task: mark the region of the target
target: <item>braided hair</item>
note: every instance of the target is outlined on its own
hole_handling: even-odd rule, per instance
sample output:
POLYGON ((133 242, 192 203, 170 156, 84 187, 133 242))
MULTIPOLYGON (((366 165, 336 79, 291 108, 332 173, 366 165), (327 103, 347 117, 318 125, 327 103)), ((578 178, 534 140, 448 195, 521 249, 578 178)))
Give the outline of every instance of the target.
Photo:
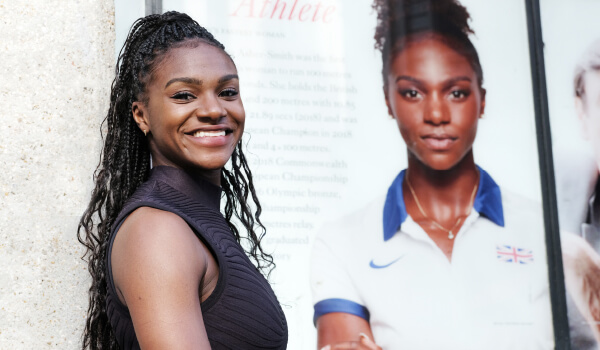
POLYGON ((374 0, 372 7, 377 12, 377 24, 374 37, 376 49, 381 51, 383 64, 382 73, 385 91, 387 91, 387 78, 393 58, 402 51, 406 44, 421 34, 431 33, 455 51, 467 58, 477 77, 479 88, 483 87, 483 73, 477 52, 468 36, 475 33, 468 23, 470 16, 467 10, 456 0, 374 0))
MULTIPOLYGON (((106 127, 107 131, 99 165, 94 174, 95 187, 92 192, 90 203, 81 218, 78 227, 78 239, 87 249, 85 256, 92 279, 92 284, 89 290, 89 304, 82 345, 82 349, 118 349, 105 309, 107 288, 106 259, 109 236, 117 217, 125 202, 148 177, 150 172, 150 149, 142 131, 137 126, 132 115, 132 102, 147 99, 146 88, 154 71, 171 48, 197 46, 200 41, 224 50, 224 46, 208 31, 187 15, 173 11, 158 15, 150 15, 137 20, 133 25, 118 58, 113 82, 111 87, 110 106, 101 128, 106 127)), ((266 230, 260 220, 261 208, 253 184, 252 175, 243 152, 240 139, 231 157, 230 170, 223 168, 221 172, 221 185, 226 198, 224 214, 231 230, 238 242, 244 241, 246 252, 254 261, 259 270, 268 275, 274 266, 272 256, 264 252, 260 244, 266 230), (238 220, 247 232, 243 237, 231 220, 238 220), (254 203, 254 213, 249 202, 249 195, 254 203)))

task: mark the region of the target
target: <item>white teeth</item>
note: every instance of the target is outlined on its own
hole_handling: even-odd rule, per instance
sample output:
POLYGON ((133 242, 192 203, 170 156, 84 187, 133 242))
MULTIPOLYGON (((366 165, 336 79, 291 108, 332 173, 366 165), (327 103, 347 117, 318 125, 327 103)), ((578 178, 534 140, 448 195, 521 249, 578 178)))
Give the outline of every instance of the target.
POLYGON ((206 137, 210 137, 225 136, 226 134, 227 133, 223 130, 219 130, 221 131, 198 131, 193 134, 194 137, 201 137, 199 138, 206 137))

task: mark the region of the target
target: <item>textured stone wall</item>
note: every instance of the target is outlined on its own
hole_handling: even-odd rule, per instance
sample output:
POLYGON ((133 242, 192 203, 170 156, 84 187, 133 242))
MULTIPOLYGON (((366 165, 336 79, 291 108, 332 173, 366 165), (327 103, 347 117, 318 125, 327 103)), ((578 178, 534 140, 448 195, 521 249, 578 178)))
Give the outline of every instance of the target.
POLYGON ((76 238, 76 229, 79 218, 87 203, 92 185, 92 173, 97 163, 101 143, 99 125, 108 106, 108 97, 114 63, 114 6, 112 0, 0 0, 0 349, 75 349, 79 347, 87 305, 88 274, 85 263, 80 259, 83 250, 76 238))

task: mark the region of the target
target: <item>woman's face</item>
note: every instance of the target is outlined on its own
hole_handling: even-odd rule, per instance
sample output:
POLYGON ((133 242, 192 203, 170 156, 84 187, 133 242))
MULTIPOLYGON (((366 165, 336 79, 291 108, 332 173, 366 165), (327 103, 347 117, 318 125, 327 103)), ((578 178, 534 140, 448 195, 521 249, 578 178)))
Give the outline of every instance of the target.
POLYGON ((386 101, 390 115, 396 119, 401 134, 407 146, 409 157, 414 157, 429 168, 436 170, 448 170, 458 164, 471 150, 476 135, 478 119, 483 113, 485 104, 485 91, 478 86, 478 79, 468 60, 434 36, 430 36, 411 41, 392 59, 388 76, 388 87, 386 92, 386 101))
POLYGON ((208 178, 219 179, 221 169, 229 159, 244 130, 245 114, 239 91, 239 82, 236 68, 230 58, 219 48, 201 42, 195 47, 183 47, 170 49, 157 65, 146 88, 147 102, 135 102, 132 107, 134 117, 142 131, 147 131, 154 165, 166 165, 202 173, 208 178))

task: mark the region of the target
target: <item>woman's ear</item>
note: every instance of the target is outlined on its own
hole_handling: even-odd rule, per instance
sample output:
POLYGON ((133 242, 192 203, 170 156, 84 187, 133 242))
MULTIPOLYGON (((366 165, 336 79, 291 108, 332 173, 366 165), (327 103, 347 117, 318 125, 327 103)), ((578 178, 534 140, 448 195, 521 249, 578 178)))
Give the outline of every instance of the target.
POLYGON ((132 103, 132 114, 135 121, 138 126, 142 132, 146 135, 150 131, 150 127, 148 119, 148 115, 146 106, 143 102, 137 101, 132 103))
POLYGON ((486 91, 484 88, 480 88, 481 92, 481 98, 480 113, 480 118, 482 118, 485 112, 486 101, 485 96, 486 98, 486 91))
POLYGON ((391 108, 388 95, 386 89, 384 88, 385 103, 386 103, 387 108, 389 116, 393 119, 395 119, 393 112, 391 108))

